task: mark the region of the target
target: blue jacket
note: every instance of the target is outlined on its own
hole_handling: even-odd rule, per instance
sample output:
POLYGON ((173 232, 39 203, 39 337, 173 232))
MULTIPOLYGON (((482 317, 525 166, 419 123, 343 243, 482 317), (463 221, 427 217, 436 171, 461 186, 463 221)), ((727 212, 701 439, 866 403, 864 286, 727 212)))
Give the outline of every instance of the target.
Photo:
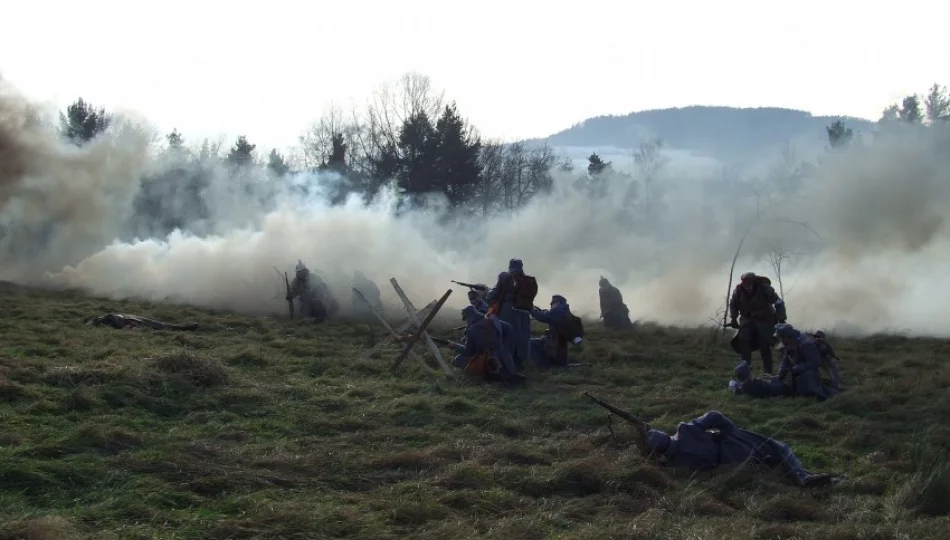
POLYGON ((549 310, 542 310, 536 307, 531 312, 532 317, 540 322, 547 324, 552 335, 557 335, 557 325, 562 323, 570 312, 569 304, 565 303, 561 303, 549 310))
POLYGON ((795 395, 803 396, 816 396, 822 399, 829 399, 839 392, 839 385, 837 369, 831 369, 833 379, 829 385, 822 382, 819 370, 824 361, 814 339, 803 333, 797 339, 798 344, 795 350, 785 347, 782 360, 777 376, 781 380, 785 375, 791 373, 793 377, 791 386, 795 395))
POLYGON ((489 290, 486 296, 487 302, 491 305, 497 301, 501 303, 503 308, 507 304, 513 304, 514 300, 514 282, 512 276, 508 271, 499 273, 496 284, 493 288, 489 290))
POLYGON ((696 470, 713 468, 719 465, 739 465, 747 462, 772 468, 783 467, 791 478, 797 480, 806 477, 809 473, 805 470, 792 451, 784 443, 756 433, 738 428, 734 423, 718 411, 711 411, 687 423, 680 423, 664 454, 671 465, 696 470), (709 429, 718 429, 718 434, 710 433, 709 429))
POLYGON ((465 328, 464 337, 464 343, 451 343, 449 347, 460 354, 463 358, 467 359, 472 357, 481 351, 489 351, 502 365, 510 373, 515 373, 516 371, 509 349, 506 345, 511 338, 512 326, 495 316, 481 318, 470 324, 465 328))

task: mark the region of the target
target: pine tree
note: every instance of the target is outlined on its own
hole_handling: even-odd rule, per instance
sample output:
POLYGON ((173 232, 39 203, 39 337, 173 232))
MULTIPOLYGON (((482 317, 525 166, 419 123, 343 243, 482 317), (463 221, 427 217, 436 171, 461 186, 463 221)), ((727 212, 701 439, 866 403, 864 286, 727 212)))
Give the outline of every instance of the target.
POLYGON ((847 128, 841 120, 837 120, 827 127, 826 128, 827 134, 830 146, 834 149, 848 145, 853 139, 853 132, 851 128, 847 128))
POLYGON ((282 155, 277 152, 276 149, 273 149, 269 155, 267 168, 277 177, 281 177, 287 174, 290 168, 286 163, 282 155))
POLYGON ((404 123, 400 131, 398 143, 398 170, 396 176, 400 194, 404 197, 405 201, 413 205, 418 204, 422 201, 422 195, 436 190, 437 186, 436 172, 437 150, 437 133, 428 116, 423 110, 410 116, 404 123))
POLYGON ((230 151, 227 157, 228 164, 239 167, 251 165, 254 161, 254 151, 257 145, 249 144, 245 136, 239 136, 235 145, 230 151))
POLYGON ((604 162, 598 154, 592 153, 588 158, 589 163, 588 168, 588 174, 592 176, 598 175, 606 171, 611 166, 611 162, 604 162))
POLYGON ((436 149, 437 160, 435 168, 441 190, 446 196, 451 206, 456 207, 468 201, 474 193, 482 168, 478 158, 481 147, 480 139, 459 115, 455 104, 453 103, 445 107, 435 127, 436 149))
POLYGON ((80 146, 87 143, 107 129, 112 120, 111 116, 106 114, 104 108, 97 108, 80 98, 77 101, 67 107, 66 114, 60 113, 61 132, 64 137, 75 144, 80 146))

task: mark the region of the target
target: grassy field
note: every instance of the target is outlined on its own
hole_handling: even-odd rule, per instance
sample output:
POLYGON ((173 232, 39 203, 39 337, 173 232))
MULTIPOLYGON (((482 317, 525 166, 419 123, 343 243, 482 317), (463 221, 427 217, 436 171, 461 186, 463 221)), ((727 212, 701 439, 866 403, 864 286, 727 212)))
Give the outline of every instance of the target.
POLYGON ((364 325, 322 325, 212 313, 195 309, 25 290, 4 284, 0 290, 0 539, 266 538, 733 539, 802 538, 850 539, 947 538, 950 527, 950 470, 945 457, 950 438, 950 341, 881 337, 858 341, 836 340, 847 390, 827 404, 791 399, 757 401, 730 396, 725 387, 736 359, 724 344, 711 340, 709 331, 645 326, 629 336, 610 335, 593 325, 581 356, 585 366, 557 373, 530 374, 527 389, 507 389, 429 375, 408 359, 396 373, 390 371, 396 348, 371 361, 363 354, 381 335, 380 329, 364 325), (847 473, 847 483, 818 490, 805 490, 739 469, 692 476, 646 463, 631 444, 631 430, 614 417, 612 436, 605 411, 583 399, 586 390, 666 428, 716 408, 744 427, 772 435, 790 444, 810 470, 847 473), (202 325, 195 333, 85 327, 85 319, 113 310, 202 325))

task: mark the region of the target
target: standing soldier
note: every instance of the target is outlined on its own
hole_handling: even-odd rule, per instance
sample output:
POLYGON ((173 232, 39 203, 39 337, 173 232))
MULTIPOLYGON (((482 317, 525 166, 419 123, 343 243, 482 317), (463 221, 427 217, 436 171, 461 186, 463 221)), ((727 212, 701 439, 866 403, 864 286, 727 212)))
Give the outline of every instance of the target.
POLYGON ((629 317, 629 310, 623 301, 622 294, 619 289, 612 285, 605 277, 601 276, 599 283, 599 294, 601 314, 605 328, 613 330, 628 331, 634 329, 629 317))
POLYGON ((772 348, 776 323, 784 323, 787 317, 785 304, 772 287, 768 277, 758 276, 750 271, 741 276, 740 281, 733 292, 729 303, 730 319, 729 326, 738 330, 731 341, 732 348, 739 353, 741 360, 751 364, 752 350, 759 349, 765 373, 772 374, 773 367, 772 356, 772 348))

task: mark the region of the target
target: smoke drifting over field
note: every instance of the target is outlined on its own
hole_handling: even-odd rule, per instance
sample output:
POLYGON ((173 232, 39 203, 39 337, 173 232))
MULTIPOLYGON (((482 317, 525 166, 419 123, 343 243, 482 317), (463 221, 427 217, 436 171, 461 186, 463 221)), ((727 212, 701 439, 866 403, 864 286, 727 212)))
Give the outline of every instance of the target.
MULTIPOLYGON (((735 273, 752 270, 776 277, 767 255, 785 252, 782 283, 793 324, 853 331, 905 330, 917 334, 949 335, 950 227, 950 134, 946 128, 911 128, 881 135, 876 141, 830 154, 797 187, 776 183, 757 187, 720 178, 662 177, 650 188, 650 202, 624 203, 627 186, 618 180, 608 184, 608 197, 593 199, 575 189, 576 175, 559 174, 552 194, 539 197, 513 215, 487 219, 463 216, 448 226, 431 213, 393 214, 395 199, 385 194, 368 206, 356 199, 332 208, 321 195, 332 178, 303 173, 282 184, 258 171, 235 172, 220 165, 209 171, 200 195, 207 208, 181 231, 161 236, 132 205, 146 178, 170 167, 156 156, 145 130, 128 121, 116 121, 104 135, 81 149, 64 143, 35 107, 0 80, 0 278, 21 283, 76 287, 114 298, 135 296, 252 313, 283 313, 282 282, 273 267, 291 272, 298 258, 325 277, 347 308, 351 302, 349 274, 358 269, 378 283, 388 304, 399 305, 387 281, 395 276, 418 306, 442 294, 452 279, 492 283, 511 257, 524 259, 526 271, 538 278, 542 295, 564 294, 576 312, 597 315, 597 279, 603 274, 621 289, 634 317, 680 324, 706 324, 724 305, 729 267, 738 242, 753 219, 760 216, 745 242, 735 273)), ((179 203, 180 194, 171 190, 161 193, 170 208, 179 203)), ((448 303, 457 309, 466 302, 462 289, 448 303)))

